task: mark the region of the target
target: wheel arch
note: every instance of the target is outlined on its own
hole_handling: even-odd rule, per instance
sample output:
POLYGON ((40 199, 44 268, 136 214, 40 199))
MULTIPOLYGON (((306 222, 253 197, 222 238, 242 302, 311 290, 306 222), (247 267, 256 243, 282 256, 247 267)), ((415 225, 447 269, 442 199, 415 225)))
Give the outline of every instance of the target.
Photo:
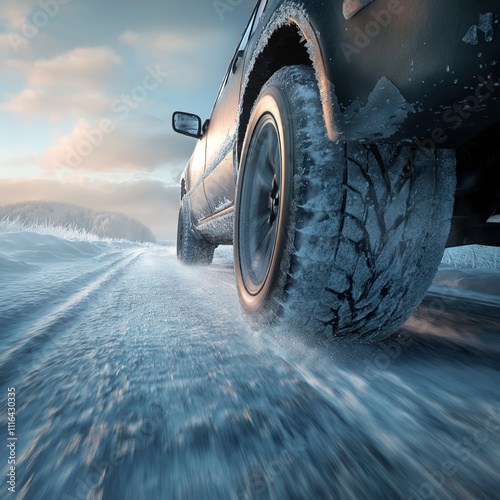
POLYGON ((314 68, 322 103, 323 115, 330 139, 334 140, 337 135, 333 117, 333 105, 331 97, 331 86, 326 74, 319 38, 310 20, 302 8, 290 2, 286 2, 274 14, 262 34, 255 47, 243 85, 242 97, 240 102, 236 160, 239 164, 241 149, 253 106, 263 85, 272 75, 285 66, 300 65, 306 65, 314 68))

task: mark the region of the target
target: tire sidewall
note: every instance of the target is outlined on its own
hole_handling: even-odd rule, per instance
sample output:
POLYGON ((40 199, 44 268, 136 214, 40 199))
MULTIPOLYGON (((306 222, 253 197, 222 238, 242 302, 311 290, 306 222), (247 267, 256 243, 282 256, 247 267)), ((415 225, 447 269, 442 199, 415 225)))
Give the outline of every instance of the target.
POLYGON ((260 95, 254 107, 247 127, 242 149, 235 204, 234 237, 234 249, 235 271, 238 291, 243 308, 250 314, 258 313, 262 316, 271 318, 276 312, 282 297, 290 264, 290 250, 293 245, 293 229, 291 225, 293 218, 293 181, 295 173, 296 155, 294 144, 294 138, 295 130, 291 103, 282 90, 277 85, 270 85, 260 95), (270 268, 265 281, 259 292, 255 294, 249 293, 243 280, 241 267, 239 230, 242 223, 242 217, 240 211, 240 200, 245 181, 246 169, 246 162, 255 132, 260 119, 267 114, 271 115, 276 125, 281 152, 281 187, 277 236, 270 268))
POLYGON ((179 209, 178 221, 177 230, 177 243, 176 247, 177 251, 177 259, 181 261, 183 260, 183 251, 185 235, 184 230, 184 212, 183 203, 181 200, 181 206, 179 209))
POLYGON ((179 212, 177 239, 177 254, 178 260, 187 265, 209 265, 213 259, 214 251, 217 246, 216 244, 206 240, 200 235, 196 231, 192 226, 191 222, 189 204, 189 200, 186 195, 182 200, 179 212))

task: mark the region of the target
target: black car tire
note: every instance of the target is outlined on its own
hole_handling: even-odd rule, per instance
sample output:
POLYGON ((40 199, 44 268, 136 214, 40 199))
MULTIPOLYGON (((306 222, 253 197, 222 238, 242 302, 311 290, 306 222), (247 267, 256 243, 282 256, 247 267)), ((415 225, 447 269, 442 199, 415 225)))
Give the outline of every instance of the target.
POLYGON ((194 265, 206 265, 211 264, 216 246, 206 240, 200 235, 193 230, 190 215, 188 201, 186 197, 181 200, 181 206, 179 210, 177 233, 177 259, 185 264, 194 265))
POLYGON ((314 69, 304 66, 282 68, 264 85, 251 113, 242 148, 235 207, 234 240, 235 271, 238 291, 244 310, 261 323, 280 321, 302 330, 320 332, 329 337, 352 339, 379 340, 393 333, 407 320, 424 296, 440 263, 449 231, 455 192, 455 151, 437 150, 413 150, 409 147, 331 142, 327 136, 314 69))

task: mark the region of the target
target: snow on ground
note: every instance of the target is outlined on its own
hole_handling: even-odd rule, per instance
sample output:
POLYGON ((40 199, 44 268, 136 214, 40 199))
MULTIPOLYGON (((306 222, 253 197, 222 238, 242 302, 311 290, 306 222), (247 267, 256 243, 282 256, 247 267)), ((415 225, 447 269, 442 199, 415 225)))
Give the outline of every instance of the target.
POLYGON ((60 263, 66 261, 77 261, 91 258, 111 252, 137 246, 135 243, 124 241, 92 241, 70 240, 50 235, 44 235, 28 232, 0 234, 0 271, 7 273, 22 269, 40 269, 51 263, 60 263))
MULTIPOLYGON (((174 247, 115 241, 81 241, 25 232, 0 234, 0 393, 16 386, 18 410, 17 481, 19 500, 79 499, 128 500, 278 499, 333 498, 352 499, 497 498, 500 474, 496 465, 500 460, 500 370, 497 351, 476 343, 473 350, 456 347, 454 333, 461 329, 464 337, 477 337, 483 328, 498 335, 500 315, 496 306, 476 300, 473 292, 496 296, 493 280, 484 291, 485 276, 498 276, 493 269, 456 269, 447 263, 433 285, 440 293, 430 294, 409 338, 399 334, 378 346, 321 345, 302 332, 251 329, 238 307, 231 246, 217 249, 213 266, 190 268, 177 263, 174 247), (461 297, 449 291, 461 289, 461 297)), ((0 398, 0 427, 6 429, 6 398, 0 398)), ((0 461, 0 473, 7 474, 6 461, 0 461)))
MULTIPOLYGON (((101 240, 94 235, 70 228, 54 227, 43 225, 36 227, 26 227, 20 223, 0 220, 0 282, 8 276, 14 277, 16 273, 24 274, 44 269, 51 264, 76 263, 102 259, 117 252, 149 246, 126 241, 101 240)), ((446 249, 442 263, 433 285, 474 291, 480 293, 491 294, 500 296, 500 248, 473 245, 469 246, 446 249)), ((233 263, 233 247, 221 246, 216 251, 217 259, 229 265, 233 263)), ((169 249, 172 253, 176 250, 170 245, 169 249)))
POLYGON ((467 268, 490 269, 500 270, 500 248, 496 247, 491 247, 479 245, 472 245, 468 246, 458 247, 447 249, 443 257, 443 264, 447 264, 457 268, 467 268))
POLYGON ((26 232, 47 235, 56 236, 64 239, 84 241, 107 241, 103 238, 100 238, 94 234, 88 232, 83 229, 72 226, 58 226, 45 222, 34 224, 22 221, 20 218, 13 219, 6 217, 0 220, 0 234, 7 233, 13 233, 26 232))

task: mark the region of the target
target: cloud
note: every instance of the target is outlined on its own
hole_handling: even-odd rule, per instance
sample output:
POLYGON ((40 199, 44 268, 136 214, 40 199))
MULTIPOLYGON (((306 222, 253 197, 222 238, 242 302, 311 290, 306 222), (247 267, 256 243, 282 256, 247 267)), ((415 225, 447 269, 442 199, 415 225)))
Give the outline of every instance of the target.
MULTIPOLYGON (((82 118, 76 124, 71 133, 59 137, 54 145, 40 155, 24 158, 26 162, 35 162, 44 169, 48 171, 59 170, 66 170, 76 172, 127 172, 131 173, 140 172, 152 172, 159 167, 170 164, 184 167, 194 147, 194 142, 168 131, 166 124, 164 133, 155 132, 145 133, 137 133, 138 124, 134 123, 126 124, 108 119, 93 126, 86 120, 82 118)), ((23 159, 17 158, 4 164, 11 166, 22 164, 23 159)))
POLYGON ((139 33, 128 30, 119 35, 119 40, 124 43, 135 46, 150 52, 179 53, 194 52, 213 43, 218 39, 217 35, 205 33, 199 30, 195 33, 176 30, 154 32, 150 33, 139 33))
POLYGON ((109 112, 112 100, 105 97, 101 89, 109 81, 117 66, 121 64, 121 58, 109 47, 83 48, 75 49, 52 59, 39 59, 31 63, 16 59, 10 59, 4 65, 5 70, 16 70, 25 74, 28 87, 16 95, 9 95, 6 102, 0 104, 0 109, 26 116, 45 116, 51 121, 63 120, 69 115, 92 116, 109 112))
POLYGON ((129 44, 133 44, 136 42, 140 35, 134 31, 128 30, 124 32, 119 36, 119 40, 123 43, 129 44))
POLYGON ((39 115, 45 116, 52 121, 60 121, 67 117, 67 115, 100 114, 110 109, 111 100, 96 91, 86 90, 64 95, 61 91, 50 91, 39 89, 26 89, 16 96, 11 97, 9 101, 4 104, 0 104, 0 109, 17 113, 24 115, 34 116, 39 115))
POLYGON ((20 38, 20 36, 12 33, 0 33, 0 56, 2 60, 12 55, 16 50, 19 51, 26 52, 29 46, 27 42, 20 38))
POLYGON ((115 183, 85 179, 78 182, 64 182, 55 180, 39 179, 3 179, 0 185, 0 200, 5 204, 36 200, 55 201, 75 204, 98 210, 109 210, 123 213, 139 220, 148 226, 160 240, 174 240, 176 235, 177 216, 179 205, 179 189, 175 187, 168 187, 158 181, 147 181, 115 183))
POLYGON ((39 59, 32 63, 28 63, 18 60, 7 61, 7 67, 23 71, 26 75, 29 86, 34 88, 41 87, 57 86, 67 84, 81 86, 94 87, 108 81, 117 66, 121 64, 121 58, 109 47, 85 47, 72 50, 53 59, 39 59))
POLYGON ((23 28, 26 23, 26 18, 35 4, 35 1, 31 0, 22 1, 16 0, 2 0, 2 7, 0 11, 0 19, 2 19, 9 29, 16 30, 23 28))
POLYGON ((229 61, 229 56, 220 55, 229 48, 223 31, 209 31, 203 28, 193 28, 189 30, 174 29, 166 31, 141 32, 125 31, 119 36, 119 40, 133 48, 140 57, 147 60, 161 61, 162 66, 169 69, 168 85, 172 88, 185 90, 199 87, 201 81, 205 82, 207 78, 214 78, 219 84, 224 74, 224 70, 213 70, 218 66, 217 62, 222 56, 222 69, 229 61))

